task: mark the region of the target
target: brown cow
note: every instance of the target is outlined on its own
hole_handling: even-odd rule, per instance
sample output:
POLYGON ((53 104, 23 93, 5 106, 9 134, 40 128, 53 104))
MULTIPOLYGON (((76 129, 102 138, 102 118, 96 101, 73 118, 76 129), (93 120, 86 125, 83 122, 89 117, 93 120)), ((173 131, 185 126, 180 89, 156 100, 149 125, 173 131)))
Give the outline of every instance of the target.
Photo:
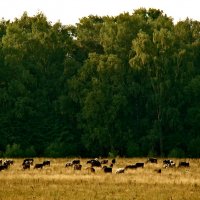
POLYGON ((89 171, 87 172, 95 173, 95 169, 92 167, 88 167, 85 169, 89 171))
POLYGON ((78 164, 75 164, 74 166, 74 170, 81 170, 82 169, 82 165, 78 164))

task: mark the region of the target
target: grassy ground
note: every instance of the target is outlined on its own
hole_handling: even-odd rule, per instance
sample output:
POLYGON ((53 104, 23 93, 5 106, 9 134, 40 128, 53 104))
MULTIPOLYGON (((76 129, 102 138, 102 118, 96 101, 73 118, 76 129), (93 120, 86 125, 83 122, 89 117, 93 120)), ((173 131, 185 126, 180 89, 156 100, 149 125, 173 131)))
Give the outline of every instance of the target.
MULTIPOLYGON (((29 170, 22 170, 22 159, 15 159, 15 164, 5 171, 0 171, 0 200, 26 200, 30 199, 43 200, 60 200, 65 199, 76 200, 85 199, 89 200, 98 199, 107 200, 105 199, 114 200, 116 199, 121 200, 125 199, 136 200, 141 200, 145 199, 152 200, 200 200, 200 159, 185 159, 190 162, 190 168, 173 168, 163 169, 162 166, 162 159, 158 160, 158 164, 145 164, 144 168, 128 170, 123 174, 115 174, 117 168, 123 167, 128 164, 133 164, 137 162, 145 162, 146 158, 129 159, 123 158, 118 158, 116 164, 113 168, 113 174, 104 174, 101 168, 96 168, 95 175, 86 170, 87 165, 86 163, 87 159, 81 159, 81 163, 84 168, 80 171, 75 171, 71 168, 65 168, 65 163, 73 159, 51 159, 51 166, 45 166, 42 170, 38 169, 33 169, 33 167, 29 170), (154 170, 162 167, 162 171, 161 174, 155 172, 154 170)), ((34 163, 41 163, 45 158, 36 158, 34 163)), ((178 163, 179 160, 173 160, 178 163)))

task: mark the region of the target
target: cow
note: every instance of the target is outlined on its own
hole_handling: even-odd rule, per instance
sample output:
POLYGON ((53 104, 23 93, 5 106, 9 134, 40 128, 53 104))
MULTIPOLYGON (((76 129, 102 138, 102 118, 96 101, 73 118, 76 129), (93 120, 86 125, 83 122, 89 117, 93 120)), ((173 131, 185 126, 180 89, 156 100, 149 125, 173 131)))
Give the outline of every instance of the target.
POLYGON ((116 170, 116 174, 124 173, 125 172, 125 168, 120 168, 116 170))
POLYGON ((2 165, 0 165, 0 171, 7 169, 8 169, 9 165, 5 163, 2 165))
POLYGON ((125 166, 126 171, 128 169, 137 169, 137 168, 136 164, 132 165, 129 165, 125 166))
POLYGON ((144 163, 137 163, 135 164, 137 168, 141 167, 142 169, 144 167, 144 163))
POLYGON ((89 171, 87 172, 95 173, 95 169, 92 167, 88 167, 85 169, 89 171))
POLYGON ((171 160, 164 160, 163 163, 163 167, 166 168, 171 167, 175 167, 176 164, 171 160))
POLYGON ((0 162, 0 166, 1 166, 3 162, 1 158, 0 162))
POLYGON ((112 167, 103 166, 102 168, 105 173, 112 173, 112 167))
POLYGON ((93 161, 97 161, 94 159, 90 159, 92 160, 89 160, 85 163, 87 164, 91 164, 92 162, 93 161))
POLYGON ((74 166, 74 170, 81 170, 82 169, 82 165, 78 164, 75 164, 74 166))
POLYGON ((32 164, 33 166, 34 159, 32 158, 26 158, 25 160, 24 158, 22 165, 27 162, 29 162, 31 166, 32 164))
POLYGON ((45 160, 44 162, 43 160, 43 166, 47 166, 46 165, 50 166, 50 161, 49 160, 45 160))
POLYGON ((151 158, 153 157, 149 158, 148 158, 146 162, 147 163, 156 163, 157 165, 157 158, 151 158))
POLYGON ((184 161, 180 162, 179 163, 178 167, 189 167, 189 165, 190 167, 189 162, 182 162, 184 161))
POLYGON ((10 166, 8 165, 13 165, 14 163, 14 161, 12 160, 6 160, 2 163, 4 164, 10 166))
POLYGON ((67 162, 65 166, 66 167, 72 167, 73 166, 72 162, 67 162))
POLYGON ((24 170, 29 169, 30 169, 30 165, 31 165, 29 161, 25 161, 27 162, 23 163, 23 168, 24 170))
POLYGON ((112 161, 112 164, 114 164, 116 163, 116 159, 114 159, 116 158, 112 159, 111 163, 112 161))
POLYGON ((101 167, 101 162, 98 160, 91 160, 91 166, 94 167, 101 167))
POLYGON ((41 164, 35 164, 34 169, 42 169, 44 165, 42 164, 44 163, 39 163, 41 164))
POLYGON ((73 160, 72 163, 73 165, 80 164, 80 160, 73 160))

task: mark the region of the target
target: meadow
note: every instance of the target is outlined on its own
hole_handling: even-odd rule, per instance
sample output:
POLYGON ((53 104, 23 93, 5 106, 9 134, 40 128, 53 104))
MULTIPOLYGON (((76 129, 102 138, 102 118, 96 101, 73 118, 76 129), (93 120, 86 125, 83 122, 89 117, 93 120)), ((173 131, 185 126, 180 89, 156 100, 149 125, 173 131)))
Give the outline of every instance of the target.
MULTIPOLYGON (((29 200, 33 199, 38 200, 62 200, 66 199, 75 200, 91 200, 95 199, 110 200, 141 200, 145 199, 152 200, 200 200, 200 159, 172 159, 177 163, 180 161, 186 161, 191 163, 189 168, 162 168, 162 161, 164 159, 158 159, 158 164, 149 163, 145 164, 144 168, 132 169, 128 169, 122 174, 115 174, 116 170, 129 164, 133 164, 137 162, 145 162, 147 158, 117 158, 116 163, 113 167, 113 174, 105 174, 101 168, 95 168, 96 172, 92 173, 85 169, 90 165, 85 162, 89 159, 81 159, 81 163, 83 167, 81 171, 74 171, 73 168, 65 168, 66 163, 73 160, 68 158, 56 159, 51 158, 51 166, 46 166, 42 169, 33 169, 32 165, 30 170, 23 170, 22 165, 23 159, 14 159, 14 164, 7 170, 0 171, 0 200, 29 200), (158 173, 154 170, 161 168, 163 169, 161 173, 158 173)), ((47 159, 44 158, 35 158, 33 163, 40 163, 47 159)))

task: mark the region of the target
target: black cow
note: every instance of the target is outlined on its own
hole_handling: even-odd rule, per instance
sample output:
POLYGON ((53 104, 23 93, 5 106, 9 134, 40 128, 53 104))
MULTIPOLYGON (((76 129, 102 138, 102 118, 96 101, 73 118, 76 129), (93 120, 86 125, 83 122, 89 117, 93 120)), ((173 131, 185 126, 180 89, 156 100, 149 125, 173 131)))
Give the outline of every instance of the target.
POLYGON ((80 164, 80 160, 73 160, 72 163, 73 165, 80 164))
POLYGON ((102 168, 105 173, 112 173, 112 167, 103 166, 103 168, 102 168))
POLYGON ((128 169, 137 169, 137 168, 136 164, 132 165, 129 165, 125 166, 126 171, 128 169))
POLYGON ((184 161, 180 162, 179 163, 178 167, 189 167, 189 165, 190 167, 189 162, 182 162, 184 161))
POLYGON ((88 164, 92 164, 90 163, 96 159, 92 159, 90 160, 89 160, 85 163, 88 164))
POLYGON ((144 163, 137 163, 135 164, 137 168, 141 167, 142 169, 144 167, 144 163))
POLYGON ((48 160, 44 161, 43 162, 43 166, 47 166, 46 165, 50 166, 50 161, 48 160))
POLYGON ((39 163, 41 164, 35 164, 34 169, 42 169, 43 167, 43 163, 39 163))
POLYGON ((101 162, 97 160, 91 160, 91 166, 94 167, 101 167, 101 162))
POLYGON ((112 159, 111 163, 112 161, 112 164, 114 164, 116 163, 116 159, 114 159, 116 158, 112 159))

